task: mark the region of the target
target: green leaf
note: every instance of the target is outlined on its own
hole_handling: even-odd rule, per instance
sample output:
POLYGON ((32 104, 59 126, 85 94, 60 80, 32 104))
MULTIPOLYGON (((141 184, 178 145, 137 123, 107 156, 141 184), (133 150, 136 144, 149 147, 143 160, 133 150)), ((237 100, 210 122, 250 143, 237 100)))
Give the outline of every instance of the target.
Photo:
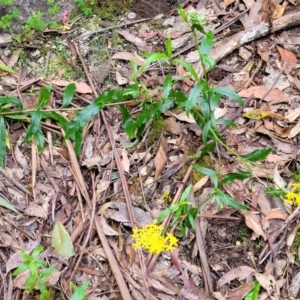
POLYGON ((209 131, 210 131, 212 123, 211 121, 208 121, 205 125, 202 131, 202 140, 204 144, 206 144, 209 131))
POLYGON ((49 118, 54 120, 58 122, 59 122, 60 126, 65 130, 63 131, 67 131, 68 127, 70 126, 70 122, 61 115, 59 113, 55 112, 41 111, 43 112, 40 112, 42 120, 43 119, 49 118))
POLYGON ((170 209, 171 208, 167 208, 162 211, 161 212, 158 216, 157 218, 157 222, 160 223, 164 218, 168 216, 172 213, 170 209))
POLYGON ((173 52, 172 46, 172 42, 170 36, 168 35, 166 42, 166 52, 169 59, 173 58, 172 57, 172 50, 173 52))
POLYGON ((174 62, 175 63, 177 63, 181 65, 189 71, 194 79, 198 82, 199 82, 199 77, 193 66, 191 64, 184 60, 179 59, 175 59, 174 62))
POLYGON ((82 131, 84 126, 96 115, 101 111, 106 104, 116 102, 116 101, 124 99, 124 93, 121 91, 115 90, 111 90, 105 92, 97 97, 93 103, 87 106, 78 113, 77 113, 68 129, 67 128, 65 139, 72 138, 74 138, 77 131, 82 131))
POLYGON ((89 284, 89 282, 87 279, 82 285, 78 287, 71 283, 70 284, 71 287, 74 292, 70 299, 71 300, 85 300, 87 299, 86 294, 87 289, 89 284))
POLYGON ((254 284, 254 288, 249 292, 247 294, 244 299, 245 300, 258 300, 259 298, 259 293, 261 286, 259 282, 257 281, 255 281, 250 283, 254 284))
POLYGON ((20 215, 19 211, 15 208, 15 206, 5 199, 0 196, 0 206, 4 207, 11 210, 12 211, 20 215))
POLYGON ((201 157, 203 155, 208 152, 212 152, 215 149, 216 145, 215 141, 212 141, 210 142, 206 145, 197 153, 193 155, 192 155, 188 157, 192 159, 201 157))
POLYGON ((155 53, 151 55, 150 55, 143 64, 140 69, 139 72, 142 73, 151 63, 164 60, 164 61, 168 61, 168 56, 164 53, 155 53))
POLYGON ((74 148, 76 156, 78 157, 80 154, 81 149, 82 145, 82 130, 77 131, 74 135, 74 142, 75 146, 74 148))
POLYGON ((25 115, 23 114, 9 114, 4 116, 7 118, 18 120, 25 120, 29 118, 25 115))
POLYGON ((159 115, 172 107, 173 107, 173 99, 163 99, 160 101, 158 101, 144 109, 140 114, 137 119, 137 126, 139 127, 143 124, 145 124, 150 120, 154 119, 159 116, 159 115))
POLYGON ((173 82, 172 79, 172 75, 170 74, 168 74, 165 79, 164 81, 163 90, 163 97, 164 99, 168 98, 172 89, 173 82))
POLYGON ((208 55, 210 52, 213 44, 214 34, 211 30, 209 30, 204 37, 201 43, 200 50, 201 54, 208 55))
POLYGON ((136 123, 133 119, 131 115, 128 111, 126 107, 124 105, 120 105, 119 107, 122 114, 122 127, 125 131, 129 138, 132 139, 135 135, 137 127, 136 123))
POLYGON ((246 179, 251 177, 252 174, 248 171, 244 171, 240 170, 239 171, 229 174, 224 175, 222 181, 219 182, 219 186, 230 183, 237 179, 242 180, 246 179))
POLYGON ((186 112, 188 113, 190 112, 192 108, 196 107, 199 102, 204 98, 199 98, 199 94, 204 90, 206 89, 207 85, 204 81, 197 83, 190 91, 186 102, 184 105, 186 112))
POLYGON ((181 7, 183 6, 179 6, 178 8, 178 12, 182 18, 185 22, 186 23, 188 24, 188 15, 184 9, 181 7))
POLYGON ((189 13, 190 19, 192 26, 192 31, 194 31, 196 29, 200 32, 205 35, 206 33, 205 28, 204 30, 204 25, 206 20, 203 18, 199 18, 198 14, 196 13, 189 13))
POLYGON ((69 234, 66 230, 63 225, 60 221, 56 221, 56 222, 53 229, 52 236, 52 245, 54 249, 57 254, 65 256, 67 259, 75 255, 74 251, 74 247, 71 238, 69 234))
POLYGON ((30 123, 26 131, 25 140, 26 143, 30 143, 31 139, 32 141, 32 136, 34 136, 40 129, 41 131, 41 114, 39 111, 35 111, 37 112, 32 113, 30 123))
POLYGON ((202 55, 201 58, 202 56, 202 60, 205 66, 208 66, 208 70, 210 71, 215 68, 216 63, 214 59, 206 55, 202 55))
POLYGON ((219 190, 215 195, 215 197, 217 204, 219 210, 221 206, 221 204, 238 209, 245 210, 247 209, 247 206, 244 205, 237 201, 227 194, 226 194, 219 190))
POLYGON ((62 106, 60 107, 64 108, 68 106, 71 102, 73 98, 76 91, 76 85, 73 83, 72 83, 65 87, 63 95, 62 106))
POLYGON ((243 158, 244 159, 249 162, 263 161, 272 151, 273 149, 269 147, 267 147, 261 150, 258 149, 244 156, 242 156, 243 158))
POLYGON ((213 87, 213 92, 218 93, 222 95, 224 95, 235 100, 243 107, 244 107, 244 101, 242 99, 236 92, 229 88, 225 87, 215 87, 214 89, 213 87))
POLYGON ((41 87, 39 94, 39 100, 36 109, 38 110, 45 106, 50 99, 51 91, 52 87, 51 86, 41 87))
POLYGON ((0 64, 0 69, 6 72, 13 74, 15 74, 15 71, 9 67, 3 64, 0 64))
POLYGON ((5 167, 6 147, 6 131, 4 117, 2 116, 0 116, 0 167, 3 168, 5 167))
POLYGON ((217 174, 216 172, 212 170, 201 166, 197 164, 193 164, 193 167, 199 172, 210 177, 214 177, 218 175, 217 174))
POLYGON ((181 206, 183 204, 187 204, 190 202, 182 201, 183 200, 189 199, 188 198, 188 196, 191 190, 193 185, 191 183, 184 191, 181 196, 179 201, 180 201, 181 206))
POLYGON ((224 125, 233 127, 237 127, 235 123, 236 122, 234 122, 231 120, 222 119, 218 119, 217 121, 216 119, 216 124, 220 125, 224 125))
POLYGON ((11 104, 16 106, 21 110, 23 109, 23 105, 21 101, 17 98, 9 96, 0 96, 0 106, 1 106, 5 104, 11 104))
POLYGON ((286 192, 282 189, 276 189, 271 187, 267 187, 265 191, 265 193, 272 196, 273 197, 278 198, 282 197, 283 199, 286 195, 286 192))

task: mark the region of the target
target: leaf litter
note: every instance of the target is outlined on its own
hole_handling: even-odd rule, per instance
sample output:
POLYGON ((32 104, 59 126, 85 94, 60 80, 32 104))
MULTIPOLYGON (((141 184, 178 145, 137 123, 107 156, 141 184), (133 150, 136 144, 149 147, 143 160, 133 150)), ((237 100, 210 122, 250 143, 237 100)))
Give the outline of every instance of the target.
MULTIPOLYGON (((130 235, 133 217, 139 228, 154 221, 161 211, 167 207, 186 183, 192 183, 195 202, 212 184, 207 175, 201 178, 192 172, 190 181, 186 181, 188 155, 196 153, 201 144, 200 132, 192 129, 195 120, 183 111, 166 110, 161 127, 156 120, 149 124, 138 143, 130 147, 131 141, 120 127, 121 116, 114 106, 108 106, 105 112, 111 128, 105 130, 103 115, 94 117, 85 128, 82 151, 77 160, 72 143, 60 140, 64 133, 59 123, 43 121, 42 128, 48 135, 39 157, 36 143, 24 144, 25 131, 21 121, 16 120, 7 128, 12 147, 7 155, 0 183, 1 240, 2 270, 7 275, 20 264, 21 260, 17 253, 17 248, 29 253, 42 243, 46 248, 42 255, 58 266, 47 284, 56 288, 63 286, 67 296, 70 291, 69 283, 82 284, 89 277, 90 300, 106 292, 108 299, 119 299, 124 279, 134 299, 243 299, 258 283, 261 287, 259 293, 261 298, 280 299, 299 296, 299 240, 297 207, 284 204, 272 195, 266 195, 267 182, 271 177, 278 187, 289 190, 293 182, 299 182, 298 159, 299 108, 298 33, 287 26, 278 46, 279 33, 258 41, 259 33, 243 48, 219 59, 221 68, 217 76, 209 74, 215 85, 234 87, 247 102, 242 112, 236 115, 237 107, 228 99, 222 100, 218 113, 229 118, 233 115, 238 128, 228 128, 222 133, 225 141, 241 155, 245 156, 255 150, 271 147, 272 151, 253 171, 252 180, 236 179, 232 186, 223 185, 227 193, 249 205, 249 211, 242 212, 226 206, 220 212, 211 200, 200 213, 199 218, 209 269, 203 268, 194 232, 190 231, 186 237, 176 231, 180 242, 175 252, 162 254, 151 268, 145 269, 141 263, 150 257, 133 249, 130 235), (207 289, 206 272, 213 278, 212 290, 207 289), (123 170, 128 195, 125 189, 119 167, 123 170), (275 70, 276 77, 268 77, 268 70, 275 70), (235 70, 235 78, 228 75, 230 68, 235 70), (133 206, 131 213, 127 203, 128 197, 133 206), (97 220, 94 227, 89 229, 90 223, 97 220), (116 271, 121 266, 124 276, 116 271), (260 66, 256 71, 250 66, 260 66), (97 221, 103 231, 97 229, 97 221)), ((145 62, 141 52, 155 51, 157 44, 162 47, 168 34, 177 55, 197 66, 191 48, 186 50, 191 43, 191 34, 174 10, 172 14, 143 23, 143 31, 136 25, 116 30, 116 34, 124 39, 120 45, 116 39, 101 45, 107 56, 94 55, 95 50, 91 45, 95 37, 82 41, 76 46, 69 44, 69 63, 74 68, 79 66, 77 58, 83 55, 89 65, 93 67, 93 76, 100 92, 132 83, 130 60, 141 66, 145 62), (99 65, 106 66, 105 75, 100 81, 96 79, 99 65), (154 25, 162 27, 158 31, 154 25)), ((14 76, 23 66, 18 63, 21 49, 3 55, 7 60, 1 63, 1 94, 18 96, 26 109, 37 107, 40 88, 51 82, 53 87, 48 108, 72 105, 66 116, 72 120, 74 111, 93 101, 93 90, 88 81, 88 70, 66 76, 67 70, 51 70, 45 80, 41 79, 35 69, 43 70, 45 59, 40 52, 35 56, 26 48, 34 67, 21 78, 14 76), (73 98, 63 94, 64 87, 72 83, 77 87, 73 98)), ((185 10, 207 17, 206 27, 216 31, 221 22, 230 23, 237 15, 245 30, 258 27, 262 18, 276 20, 285 17, 285 8, 271 1, 227 1, 208 9, 202 8, 200 1, 184 1, 185 10), (240 16, 236 6, 245 4, 248 10, 240 16)), ((209 167, 215 169, 220 164, 225 175, 240 169, 239 163, 222 148, 209 159, 209 167)), ((164 67, 153 65, 141 75, 145 85, 154 89, 164 82, 164 67)), ((21 273, 11 281, 1 276, 2 286, 9 286, 14 295, 24 288, 28 274, 21 273)), ((178 68, 178 87, 187 93, 193 86, 193 82, 184 77, 183 69, 178 68)), ((216 34, 217 39, 234 41, 234 29, 229 26, 216 34)), ((134 103, 127 108, 134 114, 138 106, 134 103)), ((129 21, 123 15, 118 22, 129 21)), ((215 53, 221 42, 216 41, 215 53)), ((159 98, 162 94, 158 93, 153 96, 159 98)))

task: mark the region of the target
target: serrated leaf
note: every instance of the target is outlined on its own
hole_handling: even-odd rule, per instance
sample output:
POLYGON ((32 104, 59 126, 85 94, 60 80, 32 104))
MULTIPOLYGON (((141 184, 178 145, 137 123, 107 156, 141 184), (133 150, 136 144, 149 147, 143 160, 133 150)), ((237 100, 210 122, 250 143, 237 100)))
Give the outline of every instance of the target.
POLYGON ((17 98, 9 96, 0 96, 0 106, 4 105, 5 104, 10 104, 15 105, 21 110, 23 109, 23 105, 21 101, 17 98))
POLYGON ((258 149, 244 156, 242 156, 243 158, 244 159, 249 162, 263 161, 271 152, 273 149, 269 147, 267 147, 263 149, 262 150, 258 149))
POLYGON ((249 171, 245 171, 239 170, 239 171, 229 174, 224 175, 222 180, 220 181, 219 186, 230 183, 237 179, 242 180, 246 179, 251 177, 251 173, 249 171))
POLYGON ((8 114, 10 115, 5 115, 6 119, 7 118, 18 120, 24 120, 29 118, 25 115, 23 114, 8 114))
POLYGON ((13 74, 15 74, 15 71, 11 68, 3 64, 0 64, 0 69, 6 72, 13 74))
POLYGON ((191 64, 184 60, 179 59, 175 59, 174 62, 175 63, 177 63, 181 65, 190 72, 192 76, 197 82, 199 81, 199 77, 193 66, 191 64))
POLYGON ((70 285, 74 292, 70 299, 71 300, 83 300, 87 299, 86 297, 86 293, 89 283, 89 282, 87 279, 82 285, 78 287, 76 286, 72 283, 70 285))
POLYGON ((59 113, 55 112, 53 112, 44 111, 40 112, 41 114, 41 119, 50 118, 56 121, 61 125, 65 132, 66 130, 67 132, 67 128, 70 126, 70 122, 61 115, 59 113))
POLYGON ((210 71, 211 70, 215 67, 216 63, 214 59, 210 57, 209 57, 206 55, 202 55, 202 58, 204 65, 208 66, 208 70, 210 71))
POLYGON ((137 126, 139 127, 143 124, 145 124, 150 120, 154 119, 162 113, 164 113, 164 112, 172 107, 173 107, 173 99, 163 99, 163 100, 155 102, 155 103, 149 106, 141 112, 137 119, 137 126))
POLYGON ((41 87, 39 94, 39 100, 36 109, 38 110, 45 106, 50 99, 51 91, 52 87, 51 86, 41 87))
POLYGON ((193 185, 191 183, 184 191, 181 196, 180 199, 180 205, 185 204, 189 204, 189 202, 183 201, 183 200, 187 199, 189 194, 191 190, 193 185))
POLYGON ((41 114, 38 110, 31 115, 30 123, 26 131, 25 140, 26 143, 30 143, 31 139, 32 141, 32 136, 34 136, 37 131, 41 130, 41 114))
POLYGON ((74 247, 71 238, 69 234, 66 230, 63 225, 60 221, 56 221, 56 222, 53 229, 52 236, 52 245, 54 249, 57 254, 65 256, 67 259, 75 255, 74 251, 74 247))
POLYGON ((210 29, 203 38, 201 43, 200 50, 201 54, 208 55, 210 52, 213 44, 214 34, 210 29))
POLYGON ((76 91, 76 85, 73 83, 69 84, 64 90, 62 104, 62 106, 60 107, 64 108, 68 106, 71 102, 73 98, 76 91))
POLYGON ((222 95, 226 96, 235 100, 243 107, 244 107, 244 101, 242 99, 236 92, 229 88, 225 87, 215 87, 214 89, 213 87, 213 92, 218 93, 222 95))
POLYGON ((40 129, 38 131, 33 134, 33 136, 38 148, 38 153, 40 154, 42 151, 44 147, 44 136, 42 131, 40 127, 40 129))
POLYGON ((0 116, 0 167, 3 168, 5 167, 6 147, 6 132, 4 118, 3 116, 0 116))
POLYGON ((80 154, 81 149, 82 145, 82 130, 77 131, 74 135, 74 148, 76 156, 78 157, 80 154))
POLYGON ((13 205, 8 201, 0 196, 0 206, 4 207, 11 210, 12 211, 18 214, 20 214, 18 210, 16 209, 14 205, 13 205))
POLYGON ((164 81, 163 90, 163 98, 165 99, 169 96, 170 92, 172 89, 173 82, 172 79, 172 75, 170 74, 168 74, 165 79, 164 81))

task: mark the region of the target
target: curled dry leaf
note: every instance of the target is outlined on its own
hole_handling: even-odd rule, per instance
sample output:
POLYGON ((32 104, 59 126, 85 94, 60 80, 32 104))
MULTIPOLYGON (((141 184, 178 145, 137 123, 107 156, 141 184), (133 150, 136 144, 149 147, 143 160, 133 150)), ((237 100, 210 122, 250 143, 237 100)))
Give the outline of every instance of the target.
POLYGON ((139 50, 149 52, 152 50, 152 47, 148 46, 146 41, 143 40, 137 36, 133 34, 128 32, 129 31, 122 30, 118 29, 120 30, 117 30, 117 33, 124 37, 126 40, 132 43, 136 46, 137 46, 139 50))
POLYGON ((277 50, 279 51, 281 58, 281 67, 284 68, 285 73, 290 73, 296 66, 298 62, 296 55, 292 52, 286 50, 278 46, 277 45, 277 50))
POLYGON ((239 92, 239 96, 247 98, 253 94, 255 98, 261 99, 264 97, 263 101, 264 100, 268 102, 273 104, 278 103, 282 103, 284 102, 290 104, 291 100, 285 96, 281 90, 277 89, 273 89, 267 94, 268 90, 270 89, 264 86, 254 86, 244 90, 243 90, 239 92))
POLYGON ((155 175, 155 179, 157 179, 161 173, 165 166, 167 162, 166 148, 166 144, 165 139, 163 136, 161 139, 159 148, 154 160, 155 168, 156 168, 155 175))
POLYGON ((218 281, 218 287, 221 287, 227 283, 228 283, 235 279, 243 280, 245 279, 252 274, 256 272, 256 270, 248 266, 242 266, 235 268, 230 271, 222 276, 218 281))
POLYGON ((62 80, 61 80, 52 81, 52 83, 56 85, 65 87, 71 83, 74 83, 76 87, 76 92, 84 94, 92 94, 92 90, 90 86, 83 82, 78 82, 62 80))
POLYGON ((267 220, 274 219, 279 219, 286 220, 288 218, 287 214, 285 214, 280 208, 276 208, 274 209, 273 209, 263 218, 262 223, 266 222, 267 220))
POLYGON ((132 53, 128 52, 117 52, 110 58, 113 59, 117 59, 129 61, 133 60, 134 61, 140 66, 145 62, 144 58, 143 58, 136 53, 137 52, 132 53))
POLYGON ((261 285, 267 292, 271 299, 272 300, 280 300, 280 291, 275 278, 272 274, 265 274, 255 273, 255 276, 257 280, 261 285))
POLYGON ((249 211, 244 211, 246 212, 242 212, 245 217, 245 221, 246 225, 256 233, 256 235, 261 236, 266 240, 267 238, 262 228, 261 223, 258 216, 253 212, 249 211))

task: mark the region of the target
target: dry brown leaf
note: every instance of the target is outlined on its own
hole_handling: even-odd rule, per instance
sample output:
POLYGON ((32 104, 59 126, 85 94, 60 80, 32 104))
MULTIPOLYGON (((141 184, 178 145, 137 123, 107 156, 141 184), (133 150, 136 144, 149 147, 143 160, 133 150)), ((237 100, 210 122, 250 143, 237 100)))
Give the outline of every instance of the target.
POLYGON ((300 119, 293 128, 292 128, 288 137, 290 139, 296 136, 300 131, 300 119))
POLYGON ((272 18, 275 19, 276 19, 280 18, 283 14, 285 10, 285 7, 278 4, 274 2, 272 2, 273 6, 273 10, 274 9, 272 14, 272 18))
POLYGON ((151 52, 152 48, 152 47, 147 45, 147 42, 143 40, 137 36, 133 34, 128 32, 129 31, 122 30, 118 29, 120 30, 117 30, 117 33, 121 35, 128 41, 132 43, 136 46, 137 46, 139 50, 147 52, 151 52))
POLYGON ((193 192, 199 191, 207 182, 209 178, 209 176, 205 176, 199 180, 193 187, 193 192))
POLYGON ((265 97, 264 100, 272 104, 285 102, 289 104, 291 103, 291 100, 284 95, 283 92, 278 89, 273 89, 268 93, 266 97, 265 94, 269 91, 269 88, 268 88, 264 86, 254 86, 244 90, 243 90, 239 92, 239 96, 242 97, 247 98, 253 94, 255 98, 262 99, 265 96, 265 97))
POLYGON ((165 119, 165 126, 166 130, 174 134, 178 135, 182 134, 183 130, 184 130, 184 126, 178 122, 177 123, 176 118, 172 117, 165 119))
POLYGON ((265 42, 267 43, 257 43, 257 53, 260 55, 261 59, 268 63, 269 61, 270 50, 269 43, 265 42))
POLYGON ((125 85, 129 82, 128 81, 127 78, 123 77, 120 73, 121 72, 116 71, 116 80, 117 82, 120 86, 125 85))
POLYGON ((268 220, 273 219, 279 219, 286 220, 288 218, 287 214, 286 214, 279 208, 274 208, 276 209, 272 209, 269 214, 268 214, 262 219, 262 223, 263 223, 268 220))
POLYGON ((299 293, 300 287, 300 272, 298 272, 293 278, 290 285, 289 289, 288 294, 291 300, 292 299, 296 299, 299 293))
POLYGON ((157 179, 159 177, 167 162, 166 145, 165 139, 162 135, 162 137, 160 141, 160 145, 156 155, 154 159, 155 169, 156 167, 155 174, 155 179, 157 179))
POLYGON ((71 83, 74 83, 76 87, 76 92, 80 93, 85 94, 87 93, 92 94, 92 90, 90 86, 83 82, 78 82, 62 80, 61 80, 52 81, 52 83, 56 85, 65 87, 71 83))
POLYGON ((240 300, 244 299, 244 298, 253 288, 254 287, 252 283, 250 281, 242 286, 234 290, 227 290, 227 295, 226 299, 235 300, 240 300))
MULTIPOLYGON (((289 122, 294 122, 300 115, 300 107, 297 108, 292 110, 285 116, 285 119, 289 122)), ((300 85, 299 86, 299 91, 300 89, 300 85)), ((299 83, 300 84, 300 80, 299 83)))
POLYGON ((282 188, 284 188, 286 185, 286 183, 282 178, 278 170, 278 163, 274 169, 273 177, 274 183, 275 183, 277 187, 282 188))
POLYGON ((257 280, 261 285, 267 292, 271 299, 272 300, 280 300, 280 291, 275 278, 273 275, 269 274, 265 274, 255 273, 255 276, 257 280))
POLYGON ((129 173, 130 165, 130 161, 129 161, 126 149, 123 148, 121 154, 122 158, 121 161, 123 168, 124 171, 128 173, 129 173))
POLYGON ((266 240, 267 238, 262 228, 261 223, 258 216, 253 212, 249 211, 242 212, 245 217, 245 222, 248 228, 252 229, 256 235, 261 236, 266 240))
POLYGON ((134 54, 129 52, 117 52, 110 58, 113 59, 117 59, 129 61, 133 60, 134 61, 140 66, 145 62, 144 58, 140 57, 135 51, 134 54))
POLYGON ((243 280, 245 279, 253 273, 257 272, 256 271, 256 270, 248 266, 242 266, 235 268, 230 271, 222 276, 218 281, 218 287, 221 287, 226 284, 236 279, 243 280))
POLYGON ((290 73, 296 66, 298 62, 296 55, 292 52, 286 50, 278 46, 277 45, 277 50, 279 51, 281 58, 281 65, 282 69, 284 66, 284 72, 286 73, 290 73))

